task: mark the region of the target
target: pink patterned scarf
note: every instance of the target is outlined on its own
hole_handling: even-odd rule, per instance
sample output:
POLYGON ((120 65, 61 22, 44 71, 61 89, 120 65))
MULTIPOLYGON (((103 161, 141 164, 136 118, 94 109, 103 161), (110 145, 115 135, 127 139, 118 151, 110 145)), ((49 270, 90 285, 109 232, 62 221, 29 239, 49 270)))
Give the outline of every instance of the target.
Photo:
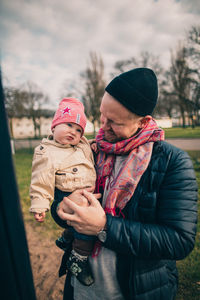
POLYGON ((105 211, 113 216, 116 215, 116 208, 118 208, 120 213, 131 198, 141 177, 147 168, 151 157, 154 142, 157 141, 164 140, 164 131, 158 127, 154 119, 151 119, 144 128, 141 129, 136 135, 125 140, 120 141, 114 144, 108 142, 104 140, 104 132, 101 128, 96 138, 98 150, 100 150, 97 156, 96 167, 97 165, 97 178, 96 191, 101 193, 104 188, 106 179, 110 177, 114 164, 116 155, 128 155, 127 159, 123 163, 117 175, 113 181, 106 199, 105 211))

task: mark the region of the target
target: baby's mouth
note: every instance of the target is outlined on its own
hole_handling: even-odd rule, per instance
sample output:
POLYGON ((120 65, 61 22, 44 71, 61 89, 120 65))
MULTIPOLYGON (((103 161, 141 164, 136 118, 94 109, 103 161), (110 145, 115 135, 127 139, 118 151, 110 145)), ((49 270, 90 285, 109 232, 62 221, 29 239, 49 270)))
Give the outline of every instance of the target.
POLYGON ((69 140, 73 140, 73 137, 69 136, 65 137, 69 140))

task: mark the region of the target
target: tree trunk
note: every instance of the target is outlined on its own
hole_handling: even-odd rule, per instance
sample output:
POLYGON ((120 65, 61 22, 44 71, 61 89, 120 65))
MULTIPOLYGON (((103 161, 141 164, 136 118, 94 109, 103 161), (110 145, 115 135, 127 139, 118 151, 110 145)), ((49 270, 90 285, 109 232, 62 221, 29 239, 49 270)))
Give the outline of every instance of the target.
POLYGON ((191 126, 194 130, 195 126, 195 121, 193 117, 193 113, 190 118, 191 118, 191 126))
POLYGON ((9 121, 9 130, 11 138, 13 138, 13 118, 10 118, 9 121))
POLYGON ((36 139, 37 137, 37 126, 35 118, 33 116, 32 120, 34 125, 34 135, 36 139))
POLYGON ((95 139, 96 133, 95 120, 92 121, 93 127, 93 133, 95 139))
POLYGON ((186 127, 185 124, 185 117, 184 110, 181 109, 181 113, 182 123, 182 127, 185 128, 186 127))
POLYGON ((186 127, 185 120, 185 116, 183 114, 182 119, 182 127, 185 128, 186 127))

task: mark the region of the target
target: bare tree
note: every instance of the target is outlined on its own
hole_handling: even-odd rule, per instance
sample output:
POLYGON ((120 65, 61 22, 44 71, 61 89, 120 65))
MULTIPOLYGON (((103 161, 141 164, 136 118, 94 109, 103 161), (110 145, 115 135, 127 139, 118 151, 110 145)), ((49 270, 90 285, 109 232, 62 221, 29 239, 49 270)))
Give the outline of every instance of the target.
POLYGON ((19 88, 9 87, 5 87, 4 89, 5 101, 5 105, 8 117, 9 117, 9 124, 11 135, 12 137, 13 135, 13 131, 11 119, 14 118, 20 118, 25 116, 26 114, 25 108, 26 96, 26 92, 25 92, 19 88))
POLYGON ((179 44, 175 53, 171 51, 171 65, 168 74, 168 89, 165 89, 165 93, 170 96, 174 99, 173 103, 178 109, 181 115, 182 119, 182 126, 185 127, 185 119, 186 113, 189 117, 193 116, 192 111, 194 107, 194 104, 191 98, 192 87, 195 83, 194 75, 196 74, 196 70, 189 67, 189 63, 187 57, 187 50, 185 45, 179 44))
POLYGON ((191 66, 196 69, 196 80, 193 84, 192 93, 191 97, 194 104, 194 114, 193 118, 195 119, 195 122, 198 126, 200 123, 200 26, 193 26, 189 31, 187 36, 188 46, 188 51, 187 51, 191 66))
POLYGON ((40 89, 35 83, 31 82, 27 82, 27 83, 24 87, 24 89, 26 93, 26 99, 25 108, 27 116, 27 117, 32 119, 34 127, 35 138, 40 137, 41 135, 41 118, 39 117, 43 116, 43 112, 42 107, 44 104, 48 103, 49 100, 47 96, 43 94, 43 93, 40 89))
MULTIPOLYGON (((43 94, 36 84, 29 82, 17 88, 10 87, 5 88, 5 104, 6 108, 9 118, 18 117, 16 118, 26 117, 32 119, 34 125, 34 129, 35 137, 41 137, 40 131, 41 125, 40 123, 41 121, 40 117, 44 115, 44 110, 42 109, 42 105, 48 102, 48 97, 43 94)), ((10 123, 11 133, 12 134, 12 126, 10 123)))
POLYGON ((104 91, 105 87, 104 70, 104 64, 102 59, 100 55, 98 55, 94 52, 91 52, 89 57, 90 59, 88 66, 85 71, 81 73, 81 77, 84 79, 85 85, 85 89, 82 96, 83 101, 85 108, 86 115, 91 122, 93 123, 94 129, 94 135, 96 132, 96 122, 99 126, 100 124, 100 112, 99 110, 101 101, 104 91))
POLYGON ((19 88, 9 87, 5 87, 4 91, 5 97, 5 106, 9 117, 23 117, 25 114, 25 108, 26 96, 26 92, 22 90, 19 88))
POLYGON ((200 26, 193 26, 189 31, 187 37, 187 38, 189 45, 188 49, 189 51, 189 55, 194 63, 200 66, 200 26))
POLYGON ((166 115, 170 118, 172 118, 175 110, 176 104, 175 97, 172 95, 171 94, 168 89, 168 82, 167 77, 168 79, 168 74, 166 71, 165 75, 165 79, 161 82, 159 91, 160 89, 159 95, 158 102, 155 109, 154 114, 154 115, 159 117, 164 115, 165 117, 166 115))
POLYGON ((116 75, 116 73, 120 73, 125 72, 133 68, 144 67, 153 69, 157 76, 161 75, 163 71, 163 69, 159 60, 159 57, 152 54, 147 51, 144 51, 140 53, 140 55, 136 58, 137 57, 132 57, 129 59, 117 61, 114 66, 114 68, 115 70, 113 75, 116 75))

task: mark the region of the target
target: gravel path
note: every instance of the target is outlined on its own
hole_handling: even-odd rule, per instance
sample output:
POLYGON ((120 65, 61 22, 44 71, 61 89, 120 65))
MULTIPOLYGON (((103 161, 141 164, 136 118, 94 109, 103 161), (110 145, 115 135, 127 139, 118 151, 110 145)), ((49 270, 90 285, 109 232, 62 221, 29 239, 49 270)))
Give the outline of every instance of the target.
MULTIPOLYGON (((200 150, 200 138, 198 139, 167 139, 166 141, 182 149, 187 150, 200 150)), ((16 140, 15 143, 15 150, 22 148, 33 148, 37 146, 40 142, 41 141, 35 140, 16 140)))

